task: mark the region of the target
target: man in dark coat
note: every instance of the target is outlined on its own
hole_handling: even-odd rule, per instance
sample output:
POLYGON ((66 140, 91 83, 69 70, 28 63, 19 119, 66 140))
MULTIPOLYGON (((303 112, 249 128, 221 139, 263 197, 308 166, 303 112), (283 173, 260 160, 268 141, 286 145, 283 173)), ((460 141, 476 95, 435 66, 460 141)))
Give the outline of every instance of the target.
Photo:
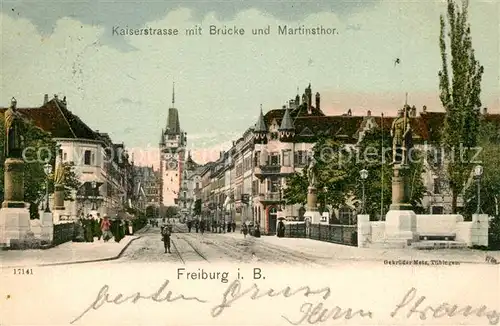
POLYGON ((165 225, 161 227, 162 240, 164 243, 165 253, 171 253, 170 249, 171 245, 171 233, 172 229, 170 225, 165 225))

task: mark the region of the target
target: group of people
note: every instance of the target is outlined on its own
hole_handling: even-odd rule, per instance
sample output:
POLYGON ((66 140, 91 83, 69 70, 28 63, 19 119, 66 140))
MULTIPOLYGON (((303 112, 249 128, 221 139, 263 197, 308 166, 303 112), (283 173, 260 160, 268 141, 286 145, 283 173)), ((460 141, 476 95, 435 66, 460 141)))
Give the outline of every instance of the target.
POLYGON ((113 238, 117 243, 126 235, 130 233, 129 226, 127 222, 118 219, 112 220, 106 214, 102 219, 99 213, 94 217, 91 215, 81 216, 76 225, 74 231, 74 242, 94 242, 94 237, 101 241, 101 237, 105 243, 106 242, 113 238))
POLYGON ((241 232, 244 236, 246 239, 247 234, 249 234, 255 237, 260 237, 260 226, 257 222, 256 224, 250 223, 252 224, 243 223, 241 227, 241 232))

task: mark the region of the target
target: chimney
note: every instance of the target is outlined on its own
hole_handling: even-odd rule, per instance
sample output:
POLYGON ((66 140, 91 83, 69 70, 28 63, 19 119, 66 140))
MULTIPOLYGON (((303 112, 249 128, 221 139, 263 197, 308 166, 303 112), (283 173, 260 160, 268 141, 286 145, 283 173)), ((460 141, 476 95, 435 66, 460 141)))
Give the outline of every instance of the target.
POLYGON ((315 96, 315 98, 316 102, 315 100, 316 107, 319 111, 320 107, 320 94, 318 91, 315 96))
POLYGON ((371 117, 371 110, 368 110, 367 112, 367 116, 370 117, 371 117))
POLYGON ((483 108, 483 114, 486 115, 488 114, 488 110, 487 112, 488 108, 484 107, 486 108, 483 108))
POLYGON ((48 103, 49 100, 48 95, 49 94, 45 94, 44 97, 43 105, 44 103, 44 105, 48 103))

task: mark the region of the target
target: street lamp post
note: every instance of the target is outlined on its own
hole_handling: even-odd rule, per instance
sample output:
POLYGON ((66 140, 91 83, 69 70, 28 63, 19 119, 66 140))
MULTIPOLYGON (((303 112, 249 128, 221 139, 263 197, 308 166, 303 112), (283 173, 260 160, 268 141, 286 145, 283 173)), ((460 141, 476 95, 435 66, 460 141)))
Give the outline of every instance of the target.
POLYGON ((362 213, 365 214, 365 180, 367 179, 368 175, 368 171, 365 169, 364 169, 360 171, 360 176, 362 184, 362 213))
POLYGON ((44 166, 44 172, 46 175, 46 201, 45 212, 50 212, 49 203, 49 176, 52 172, 52 165, 48 163, 47 162, 44 166))
POLYGON ((328 189, 326 186, 323 188, 324 194, 324 210, 326 211, 327 204, 327 200, 326 196, 328 189))
POLYGON ((477 185, 477 205, 476 214, 479 214, 481 210, 480 205, 481 205, 480 188, 480 180, 483 173, 483 168, 481 165, 477 165, 474 169, 474 174, 476 179, 477 185))
POLYGON ((96 181, 92 181, 91 184, 93 196, 92 204, 92 208, 91 209, 95 211, 97 209, 96 206, 96 200, 97 194, 96 196, 97 185, 96 181))
POLYGON ((283 208, 282 207, 282 198, 283 194, 282 193, 282 189, 281 184, 278 189, 279 193, 279 209, 281 212, 283 208))

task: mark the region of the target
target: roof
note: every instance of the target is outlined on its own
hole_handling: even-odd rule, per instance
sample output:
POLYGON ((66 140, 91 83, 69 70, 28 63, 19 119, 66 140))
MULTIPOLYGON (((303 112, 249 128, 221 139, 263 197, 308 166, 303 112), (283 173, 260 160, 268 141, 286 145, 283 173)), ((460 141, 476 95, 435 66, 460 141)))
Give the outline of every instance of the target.
MULTIPOLYGON (((49 132, 53 138, 77 138, 93 140, 97 140, 99 139, 96 133, 77 116, 67 109, 66 104, 62 101, 56 98, 54 98, 40 107, 36 108, 18 108, 17 111, 22 114, 25 118, 29 120, 36 126, 47 132, 49 132)), ((6 110, 6 108, 0 108, 0 113, 3 114, 6 110)))
POLYGON ((292 130, 294 129, 294 125, 290 115, 289 109, 287 108, 286 108, 281 124, 279 130, 292 130))
POLYGON ((259 132, 267 132, 267 129, 263 113, 261 108, 259 116, 256 124, 255 125, 254 132, 258 133, 259 132))
POLYGON ((180 126, 178 110, 175 108, 169 108, 167 122, 166 134, 180 134, 181 131, 180 126))
POLYGON ((186 160, 185 165, 187 170, 194 170, 199 167, 199 164, 198 164, 193 160, 191 156, 191 152, 189 150, 188 155, 188 156, 186 160))

